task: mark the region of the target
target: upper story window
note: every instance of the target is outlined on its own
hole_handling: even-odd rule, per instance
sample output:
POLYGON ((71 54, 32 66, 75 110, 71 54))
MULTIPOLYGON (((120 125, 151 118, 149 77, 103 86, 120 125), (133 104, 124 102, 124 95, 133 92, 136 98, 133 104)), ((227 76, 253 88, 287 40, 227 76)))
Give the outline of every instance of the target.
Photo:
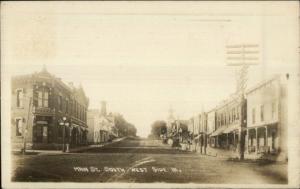
POLYGON ((23 98, 24 94, 23 96, 24 92, 23 94, 23 89, 17 89, 16 94, 17 92, 17 104, 16 102, 17 107, 23 107, 23 98))
POLYGON ((83 120, 86 121, 86 109, 84 107, 83 112, 83 120))
POLYGON ((252 111, 252 123, 255 124, 255 108, 253 108, 252 111))
POLYGON ((49 95, 47 91, 39 91, 38 94, 38 106, 41 107, 48 107, 49 103, 47 102, 49 102, 48 97, 49 99, 49 95))
POLYGON ((62 96, 58 96, 58 104, 59 110, 62 110, 62 96))
POLYGON ((16 121, 16 136, 22 136, 22 128, 23 130, 22 125, 22 119, 21 118, 17 118, 16 121))
POLYGON ((70 100, 66 99, 66 113, 69 113, 69 101, 70 100))
POLYGON ((48 107, 49 105, 49 91, 46 89, 40 89, 42 90, 38 90, 37 93, 37 101, 38 103, 37 102, 38 107, 48 107))
POLYGON ((261 121, 264 121, 264 105, 261 105, 260 110, 260 115, 261 121))
POLYGON ((225 124, 224 123, 223 113, 222 115, 221 113, 221 125, 225 124))
POLYGON ((78 102, 78 117, 80 120, 81 116, 81 106, 78 102))
POLYGON ((75 108, 74 106, 75 112, 75 117, 78 118, 78 104, 76 100, 74 102, 75 108))
POLYGON ((233 117, 233 121, 237 120, 236 119, 236 116, 235 109, 234 107, 232 110, 233 117))
POLYGON ((73 109, 73 100, 71 98, 69 102, 70 102, 69 108, 70 114, 73 114, 74 110, 73 109))
POLYGON ((276 110, 276 105, 274 101, 272 104, 272 118, 275 118, 276 110))

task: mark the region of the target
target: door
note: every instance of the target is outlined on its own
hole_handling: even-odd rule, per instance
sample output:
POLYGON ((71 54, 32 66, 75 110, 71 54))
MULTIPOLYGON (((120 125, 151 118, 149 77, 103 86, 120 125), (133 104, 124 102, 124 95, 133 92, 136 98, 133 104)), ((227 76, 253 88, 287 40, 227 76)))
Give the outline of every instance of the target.
POLYGON ((48 141, 48 127, 47 126, 43 126, 42 129, 42 141, 43 143, 47 143, 48 141))

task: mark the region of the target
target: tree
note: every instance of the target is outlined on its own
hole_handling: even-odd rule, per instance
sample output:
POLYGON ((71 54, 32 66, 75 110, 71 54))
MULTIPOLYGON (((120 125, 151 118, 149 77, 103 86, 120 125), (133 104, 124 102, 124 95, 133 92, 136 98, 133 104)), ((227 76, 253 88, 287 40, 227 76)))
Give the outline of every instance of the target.
POLYGON ((165 134, 166 134, 167 130, 166 122, 161 120, 156 120, 158 121, 153 122, 151 126, 151 134, 150 133, 149 137, 151 136, 151 138, 156 139, 160 138, 160 135, 165 134))
POLYGON ((136 129, 134 125, 126 121, 122 115, 118 113, 117 113, 114 115, 115 119, 115 125, 118 130, 119 135, 120 137, 129 136, 136 136, 137 129, 136 129))

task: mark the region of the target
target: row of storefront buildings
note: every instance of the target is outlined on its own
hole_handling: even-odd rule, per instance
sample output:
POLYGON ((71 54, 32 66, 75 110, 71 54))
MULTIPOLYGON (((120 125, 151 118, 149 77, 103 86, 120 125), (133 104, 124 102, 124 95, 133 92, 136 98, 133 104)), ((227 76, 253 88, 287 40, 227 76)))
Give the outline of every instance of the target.
POLYGON ((108 118, 106 112, 95 114, 95 110, 88 110, 89 100, 84 91, 82 86, 76 87, 71 83, 66 84, 60 79, 49 73, 44 66, 42 71, 31 74, 12 77, 11 84, 11 135, 12 149, 24 149, 24 147, 28 149, 64 149, 67 144, 70 148, 83 145, 90 143, 95 143, 108 141, 112 136, 117 138, 117 132, 113 121, 113 117, 108 118), (108 122, 104 120, 111 120, 108 122), (92 118, 94 121, 90 121, 92 118))
POLYGON ((168 123, 168 131, 179 132, 180 142, 190 150, 205 154, 216 156, 226 156, 239 158, 243 157, 250 158, 269 158, 279 160, 287 160, 287 115, 288 117, 287 101, 288 96, 287 83, 288 77, 277 75, 247 90, 242 99, 240 95, 232 95, 227 99, 221 102, 216 106, 208 111, 204 111, 190 118, 187 124, 188 129, 187 134, 184 135, 177 122, 182 122, 182 121, 169 118, 168 123))

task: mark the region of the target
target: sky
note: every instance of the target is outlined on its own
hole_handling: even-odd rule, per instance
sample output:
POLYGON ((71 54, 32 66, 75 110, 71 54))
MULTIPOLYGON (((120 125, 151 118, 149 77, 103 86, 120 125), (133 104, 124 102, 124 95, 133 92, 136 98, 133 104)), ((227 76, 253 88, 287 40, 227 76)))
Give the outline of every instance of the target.
POLYGON ((90 101, 89 108, 100 108, 100 101, 106 101, 108 112, 118 112, 124 115, 125 119, 135 125, 140 136, 147 136, 151 130, 150 125, 156 120, 166 120, 171 106, 174 111, 174 115, 180 119, 188 119, 203 110, 208 111, 235 91, 236 83, 235 67, 227 65, 226 45, 258 44, 259 58, 258 65, 250 67, 248 77, 248 86, 252 86, 256 83, 276 73, 285 74, 285 73, 296 74, 298 59, 298 15, 297 2, 171 2, 25 2, 3 2, 1 14, 3 30, 1 34, 2 44, 2 80, 8 83, 11 75, 26 74, 40 71, 45 64, 48 71, 60 78, 65 82, 72 82, 76 85, 82 85, 90 101))

